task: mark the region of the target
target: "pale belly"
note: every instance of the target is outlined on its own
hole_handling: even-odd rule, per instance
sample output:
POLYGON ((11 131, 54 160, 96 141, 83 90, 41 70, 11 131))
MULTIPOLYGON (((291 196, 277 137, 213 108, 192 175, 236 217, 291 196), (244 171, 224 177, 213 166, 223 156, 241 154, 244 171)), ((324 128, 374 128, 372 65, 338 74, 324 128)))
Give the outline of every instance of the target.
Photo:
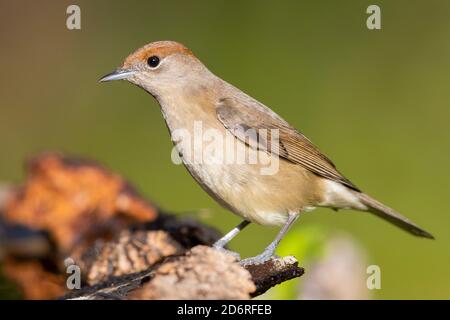
MULTIPOLYGON (((300 166, 281 159, 273 159, 265 152, 252 149, 236 138, 232 137, 236 147, 235 154, 229 158, 230 150, 226 148, 226 142, 222 147, 223 152, 215 153, 208 153, 195 158, 195 153, 207 150, 211 143, 203 140, 199 144, 196 135, 195 123, 201 123, 203 134, 209 130, 223 136, 228 132, 222 124, 217 120, 214 109, 207 112, 200 108, 188 113, 174 109, 179 104, 175 104, 168 108, 162 108, 164 117, 171 133, 171 137, 182 160, 187 169, 194 178, 203 188, 207 192, 224 207, 245 219, 259 224, 279 226, 285 224, 289 211, 299 212, 312 209, 323 200, 318 195, 322 194, 321 189, 323 185, 322 180, 309 171, 300 166), (251 158, 257 162, 239 159, 238 154, 244 151, 251 158)), ((191 110, 197 106, 190 106, 191 110)))
MULTIPOLYGON (((262 225, 281 226, 286 222, 289 212, 296 212, 312 210, 321 200, 318 196, 321 185, 317 184, 321 181, 309 171, 297 165, 292 164, 282 159, 276 159, 278 165, 263 163, 230 163, 216 162, 206 159, 202 162, 187 161, 182 158, 187 169, 197 182, 215 199, 223 206, 245 219, 262 225), (268 170, 271 166, 272 170, 268 170)), ((264 153, 246 147, 247 152, 264 153)), ((184 151, 180 148, 180 154, 184 151)), ((269 156, 264 152, 265 157, 269 156)))

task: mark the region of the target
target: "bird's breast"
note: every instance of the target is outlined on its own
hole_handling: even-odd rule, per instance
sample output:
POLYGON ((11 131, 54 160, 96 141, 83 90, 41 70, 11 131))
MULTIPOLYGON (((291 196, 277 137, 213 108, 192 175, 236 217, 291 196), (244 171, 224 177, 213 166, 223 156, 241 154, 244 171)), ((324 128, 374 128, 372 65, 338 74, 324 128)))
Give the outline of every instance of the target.
POLYGON ((214 110, 202 106, 186 105, 162 106, 163 114, 170 132, 174 146, 184 165, 197 182, 215 199, 226 208, 248 220, 267 225, 280 225, 285 222, 289 211, 298 211, 313 207, 318 201, 316 181, 317 177, 306 169, 267 153, 250 148, 244 143, 234 137, 218 120, 214 110))

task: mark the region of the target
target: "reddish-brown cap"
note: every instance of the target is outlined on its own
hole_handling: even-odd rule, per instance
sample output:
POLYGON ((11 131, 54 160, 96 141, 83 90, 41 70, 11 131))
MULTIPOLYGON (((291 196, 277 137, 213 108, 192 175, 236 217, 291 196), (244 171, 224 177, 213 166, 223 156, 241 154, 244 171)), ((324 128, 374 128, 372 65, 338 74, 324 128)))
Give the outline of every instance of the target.
POLYGON ((173 41, 156 41, 148 44, 138 49, 127 57, 123 63, 122 68, 126 68, 132 65, 137 62, 142 61, 146 61, 149 57, 153 56, 157 56, 162 59, 167 56, 178 53, 191 56, 194 56, 192 52, 188 48, 181 44, 177 42, 173 41))

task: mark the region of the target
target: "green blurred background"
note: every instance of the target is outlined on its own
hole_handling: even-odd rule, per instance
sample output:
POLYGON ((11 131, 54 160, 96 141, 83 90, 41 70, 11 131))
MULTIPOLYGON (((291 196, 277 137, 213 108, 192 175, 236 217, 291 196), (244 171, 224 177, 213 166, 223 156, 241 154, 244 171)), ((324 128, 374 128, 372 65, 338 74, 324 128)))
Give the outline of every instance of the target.
MULTIPOLYGON (((365 191, 403 213, 436 236, 436 242, 415 238, 368 214, 320 209, 302 216, 296 227, 317 226, 327 232, 343 231, 351 235, 367 252, 369 264, 380 265, 382 273, 382 289, 373 292, 375 298, 450 298, 450 209, 449 192, 450 136, 449 132, 450 104, 450 36, 450 1, 279 1, 82 1, 3 1, 0 5, 0 71, 0 181, 15 183, 23 181, 23 161, 35 153, 47 150, 58 150, 99 160, 134 183, 143 193, 168 210, 197 217, 225 232, 239 222, 239 218, 218 206, 194 181, 183 167, 172 164, 170 154, 172 146, 157 103, 146 93, 126 83, 98 84, 99 77, 115 69, 130 52, 148 42, 159 40, 175 40, 185 44, 215 73, 271 107, 304 133, 332 159, 344 174, 365 191), (81 6, 82 30, 66 30, 66 8, 70 3, 81 6), (371 31, 366 28, 366 8, 371 4, 379 4, 382 14, 382 29, 371 31)), ((258 254, 276 233, 276 229, 252 225, 232 243, 232 248, 246 255, 258 254)), ((296 247, 297 238, 289 237, 289 247, 296 247)))

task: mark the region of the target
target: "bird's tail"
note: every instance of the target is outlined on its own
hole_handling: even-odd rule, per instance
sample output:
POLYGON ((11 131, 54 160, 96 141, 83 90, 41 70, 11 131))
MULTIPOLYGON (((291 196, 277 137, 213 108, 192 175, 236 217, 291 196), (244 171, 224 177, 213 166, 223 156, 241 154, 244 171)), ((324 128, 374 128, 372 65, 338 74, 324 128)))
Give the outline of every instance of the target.
POLYGON ((363 193, 359 193, 358 195, 362 203, 363 203, 368 207, 368 211, 384 219, 408 232, 416 236, 434 239, 434 236, 422 229, 402 215, 369 196, 363 193))

